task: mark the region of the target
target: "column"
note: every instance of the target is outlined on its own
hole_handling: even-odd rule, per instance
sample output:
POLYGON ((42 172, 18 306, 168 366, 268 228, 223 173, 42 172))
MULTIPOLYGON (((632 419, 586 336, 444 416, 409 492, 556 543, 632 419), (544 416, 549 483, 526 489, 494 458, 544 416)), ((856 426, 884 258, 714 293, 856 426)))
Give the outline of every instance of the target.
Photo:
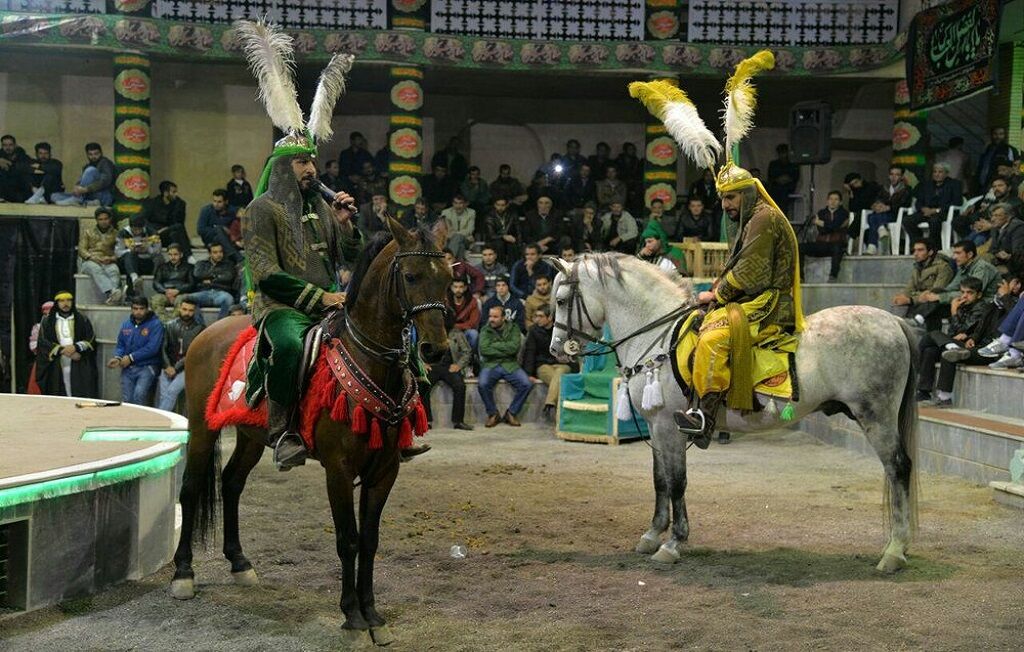
POLYGON ((686 29, 681 23, 681 0, 645 0, 645 40, 667 40, 671 39, 685 41, 685 34, 681 35, 680 31, 686 29))
MULTIPOLYGON (((644 207, 649 208, 652 200, 661 199, 664 203, 666 211, 674 210, 677 199, 677 168, 679 156, 678 146, 663 124, 659 120, 649 114, 645 126, 644 151, 644 207)), ((676 84, 676 79, 666 79, 666 81, 676 84)))
POLYGON ((114 55, 114 94, 115 130, 113 160, 116 169, 114 211, 116 220, 128 219, 141 211, 141 201, 150 196, 150 151, 151 141, 150 118, 150 99, 151 93, 150 62, 147 56, 133 52, 125 52, 114 55))
POLYGON ((388 147, 389 156, 388 171, 390 180, 389 187, 390 201, 402 207, 411 206, 421 194, 420 178, 423 170, 422 160, 423 150, 422 119, 423 93, 421 82, 423 75, 423 68, 416 66, 395 66, 388 69, 392 84, 390 93, 391 109, 389 120, 388 147))
POLYGON ((909 106, 909 92, 906 79, 896 81, 892 149, 892 164, 902 166, 906 171, 907 185, 916 186, 919 180, 927 178, 928 131, 927 120, 927 110, 912 112, 909 106))

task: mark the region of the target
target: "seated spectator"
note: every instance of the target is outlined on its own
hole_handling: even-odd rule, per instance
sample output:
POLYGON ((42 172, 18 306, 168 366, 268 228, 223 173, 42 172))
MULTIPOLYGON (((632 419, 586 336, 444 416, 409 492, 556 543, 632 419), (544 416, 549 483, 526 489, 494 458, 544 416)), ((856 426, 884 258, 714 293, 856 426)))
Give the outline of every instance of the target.
POLYGON ((551 200, 553 208, 559 208, 563 202, 562 196, 560 190, 552 184, 549 176, 543 171, 536 172, 530 185, 527 189, 527 198, 526 205, 535 207, 541 198, 545 197, 551 200))
POLYGON ((96 143, 88 143, 85 147, 87 162, 78 181, 70 193, 62 192, 56 192, 50 197, 53 203, 59 205, 91 205, 112 206, 114 198, 115 167, 113 163, 103 155, 101 146, 96 143))
POLYGON ((158 399, 157 408, 174 413, 180 393, 185 389, 185 359, 188 349, 195 338, 204 328, 202 321, 196 318, 197 307, 189 295, 178 304, 178 317, 166 323, 163 343, 161 350, 163 369, 158 382, 158 399))
POLYGON ((509 425, 518 427, 522 424, 517 417, 525 403, 527 397, 532 389, 532 383, 517 361, 522 335, 521 329, 506 318, 506 311, 500 306, 493 306, 488 309, 487 320, 480 333, 479 348, 481 367, 478 390, 488 415, 485 426, 491 428, 503 421, 509 425), (494 388, 501 379, 507 380, 515 392, 512 402, 501 418, 494 397, 494 388))
POLYGON ((231 307, 235 301, 233 294, 236 283, 237 266, 232 262, 226 259, 223 247, 218 243, 212 243, 207 246, 209 256, 207 260, 200 261, 195 265, 193 274, 195 290, 185 295, 183 300, 187 300, 199 307, 219 307, 218 319, 223 318, 228 315, 231 307))
POLYGON ((665 209, 663 200, 655 198, 651 200, 647 218, 643 223, 643 227, 652 222, 657 222, 662 229, 667 235, 671 241, 678 241, 683 238, 678 233, 680 229, 680 217, 672 212, 665 209))
POLYGON ((573 248, 582 253, 588 253, 604 251, 604 240, 602 222, 596 215, 596 206, 589 202, 583 209, 576 226, 576 239, 573 248))
POLYGON ((659 223, 655 221, 650 221, 642 233, 643 245, 637 254, 638 258, 654 265, 666 272, 683 276, 687 275, 685 256, 682 250, 670 244, 667 236, 659 223))
POLYGON ((638 197, 638 191, 642 191, 643 175, 643 162, 637 155, 637 150, 635 144, 631 142, 624 142, 621 146, 621 152, 616 158, 614 164, 618 176, 625 184, 627 188, 627 205, 636 209, 640 210, 640 202, 635 201, 638 197))
POLYGON ((525 309, 523 303, 511 293, 508 278, 497 278, 495 285, 495 294, 484 302, 481 311, 482 317, 481 328, 483 328, 485 320, 491 308, 501 308, 504 316, 504 321, 515 323, 521 331, 525 332, 525 309))
POLYGON ((9 134, 0 137, 0 201, 20 203, 24 202, 32 196, 32 191, 26 177, 30 164, 30 160, 23 148, 17 145, 15 137, 9 134))
POLYGON ((957 266, 956 272, 951 282, 941 291, 925 291, 918 294, 916 299, 913 319, 928 331, 939 330, 942 319, 950 315, 950 306, 952 299, 959 295, 959 286, 964 277, 975 277, 982 281, 982 296, 987 301, 994 296, 999 283, 1000 273, 989 263, 977 255, 977 249, 971 240, 963 240, 953 246, 953 259, 957 266))
POLYGON ((978 352, 1001 335, 999 328, 1000 324, 1015 307, 1018 303, 1022 287, 1021 280, 1013 275, 1005 274, 995 297, 987 306, 987 310, 980 325, 975 329, 980 335, 963 342, 963 347, 949 349, 942 352, 934 403, 936 407, 952 407, 954 382, 958 364, 973 365, 988 365, 993 359, 980 356, 978 352))
POLYGON ((417 197, 412 207, 407 208, 402 214, 400 221, 402 225, 409 229, 420 228, 431 228, 436 222, 438 217, 429 207, 426 200, 422 197, 417 197))
POLYGON ((178 188, 176 184, 170 181, 162 181, 159 186, 159 195, 143 201, 141 211, 136 218, 143 221, 160 235, 162 244, 165 248, 177 243, 186 259, 191 255, 191 242, 185 227, 186 211, 186 203, 178 195, 178 188))
POLYGON ((584 162, 568 180, 565 187, 564 195, 567 209, 581 210, 587 203, 597 202, 596 187, 596 183, 592 176, 590 166, 584 162))
POLYGON ((569 365, 560 363, 551 355, 550 350, 554 322, 550 304, 545 303, 539 306, 533 314, 533 325, 527 333, 523 354, 523 368, 531 382, 544 382, 548 387, 543 412, 544 418, 549 422, 553 421, 555 407, 558 403, 561 376, 573 370, 569 365))
POLYGON ((174 243, 166 248, 166 260, 155 270, 153 288, 156 293, 146 307, 152 306, 153 310, 162 321, 168 321, 177 316, 176 305, 179 298, 193 291, 195 287, 193 265, 185 261, 181 248, 174 243))
POLYGON ((96 357, 97 346, 93 326, 88 317, 76 310, 72 293, 64 291, 55 295, 55 305, 40 323, 36 345, 35 379, 43 395, 94 398, 99 396, 96 357))
POLYGON ((616 201, 611 204, 610 211, 603 214, 601 218, 601 229, 603 236, 605 250, 616 251, 629 255, 633 255, 637 248, 637 241, 639 233, 637 222, 631 214, 623 210, 623 203, 616 201))
POLYGON ((468 170, 468 175, 462 183, 460 187, 460 192, 467 202, 470 209, 474 211, 477 215, 483 215, 485 211, 489 208, 491 201, 491 196, 489 187, 487 183, 481 179, 481 172, 479 167, 475 166, 471 166, 468 170))
POLYGON ((1008 143, 1006 128, 1002 126, 996 126, 990 130, 990 142, 979 158, 976 168, 977 188, 987 188, 991 182, 992 178, 999 175, 997 162, 1004 161, 1012 163, 1021 159, 1020 152, 1013 146, 1008 143))
POLYGON ((574 247, 570 244, 564 244, 561 250, 560 257, 564 262, 571 263, 576 260, 576 251, 574 247))
POLYGON ((101 206, 95 210, 95 225, 82 231, 78 247, 79 271, 89 276, 97 288, 104 296, 106 305, 119 305, 123 299, 124 291, 115 253, 117 230, 112 224, 111 209, 101 206))
POLYGON ((135 297, 132 301, 130 316, 122 324, 118 336, 114 355, 107 363, 107 368, 121 368, 121 386, 122 402, 143 405, 147 405, 162 362, 161 348, 163 343, 164 327, 160 320, 150 310, 146 297, 135 297))
POLYGON ((930 400, 932 388, 935 378, 935 368, 944 350, 966 349, 968 343, 974 344, 975 338, 980 339, 982 335, 978 328, 981 324, 989 303, 981 298, 982 284, 979 278, 966 277, 961 280, 959 296, 952 300, 950 309, 951 313, 949 328, 950 336, 940 330, 930 331, 919 340, 919 375, 917 397, 918 402, 930 400))
POLYGON ((551 293, 552 287, 552 279, 545 276, 537 276, 535 280, 535 284, 533 293, 527 296, 524 301, 524 311, 525 323, 530 324, 534 323, 533 315, 542 306, 550 305, 554 301, 551 293))
POLYGON ((446 263, 450 266, 453 275, 453 279, 463 280, 466 284, 470 293, 478 299, 483 296, 484 288, 484 278, 482 272, 472 265, 463 259, 456 257, 450 248, 444 248, 442 251, 444 255, 446 263))
POLYGON ((575 228, 571 216, 562 213, 555 208, 554 200, 550 195, 544 194, 536 198, 535 209, 527 212, 519 230, 521 242, 537 244, 541 252, 557 251, 564 239, 573 240, 575 228))
POLYGON ((967 153, 963 150, 964 140, 961 136, 954 136, 947 141, 947 148, 935 154, 934 161, 938 163, 945 163, 949 168, 950 172, 949 176, 954 179, 959 180, 966 187, 968 183, 970 175, 968 171, 969 163, 969 158, 967 153))
POLYGON ((507 164, 503 164, 499 166, 499 176, 490 184, 490 190, 492 201, 500 198, 504 199, 510 203, 515 207, 522 207, 528 198, 527 193, 520 181, 511 174, 511 166, 507 164))
POLYGON ((243 166, 236 164, 231 167, 232 177, 225 186, 226 195, 228 206, 236 209, 244 209, 254 198, 253 190, 250 184, 246 179, 246 172, 243 166))
POLYGON ((817 234, 813 242, 800 242, 799 249, 801 264, 801 276, 803 276, 804 258, 808 256, 813 257, 831 257, 831 263, 829 281, 833 282, 837 280, 842 260, 847 248, 848 228, 852 215, 841 205, 841 194, 837 191, 831 191, 828 195, 826 207, 818 211, 812 223, 817 230, 817 234))
POLYGON ((141 295, 143 282, 142 275, 151 275, 155 273, 156 267, 162 263, 162 247, 160 238, 152 228, 147 226, 139 220, 132 220, 130 224, 118 232, 115 250, 120 266, 128 277, 128 292, 130 297, 141 295))
POLYGON ((1012 160, 1004 159, 996 159, 996 176, 1006 179, 1010 188, 1010 195, 1018 198, 1024 202, 1024 196, 1021 196, 1021 188, 1022 174, 1020 165, 1012 160))
POLYGON ((861 237, 860 227, 862 210, 871 210, 881 191, 880 185, 872 181, 865 181, 860 173, 852 172, 845 176, 843 186, 848 195, 848 200, 847 204, 850 215, 850 223, 848 229, 849 236, 855 240, 861 237))
POLYGON ((1010 309, 999 325, 996 339, 978 350, 977 354, 987 363, 990 368, 999 369, 1016 369, 1024 367, 1024 356, 1020 348, 1024 339, 1024 302, 1018 300, 1016 304, 1010 309))
POLYGON ((687 201, 686 208, 679 219, 676 235, 676 242, 685 238, 696 238, 702 242, 712 242, 717 241, 717 220, 707 209, 704 198, 698 195, 690 197, 687 201))
POLYGON ((439 213, 452 204, 455 192, 453 185, 448 175, 448 170, 443 166, 438 165, 433 167, 432 174, 423 178, 421 182, 422 194, 431 210, 439 213))
POLYGON ((233 234, 233 227, 238 220, 236 209, 230 205, 227 191, 220 189, 215 189, 212 194, 211 203, 201 209, 197 227, 198 232, 205 246, 216 243, 221 245, 226 256, 235 264, 241 263, 243 258, 240 250, 243 245, 240 237, 236 240, 233 234))
POLYGON ((985 259, 997 266, 1007 266, 1012 258, 1024 254, 1024 221, 1018 218, 1015 208, 1011 204, 1001 203, 993 206, 990 211, 989 221, 991 225, 991 241, 988 251, 985 255, 985 259))
POLYGON ((372 161, 362 163, 362 169, 354 188, 355 192, 354 196, 360 206, 361 205, 371 202, 374 195, 380 194, 388 197, 388 188, 387 179, 378 172, 375 165, 372 161))
POLYGON ((319 181, 336 193, 342 191, 348 192, 352 187, 351 183, 341 177, 340 172, 340 166, 336 160, 327 160, 325 167, 325 172, 319 176, 319 181))
POLYGON ((350 147, 340 152, 338 160, 340 175, 351 183, 353 187, 361 181, 361 175, 366 163, 374 163, 373 157, 368 150, 368 144, 366 138, 359 131, 352 131, 350 135, 350 147))
POLYGON ((554 269, 540 257, 540 248, 535 244, 528 244, 524 249, 523 258, 516 262, 512 267, 510 278, 512 288, 517 296, 525 298, 533 293, 537 278, 542 277, 552 280, 555 275, 554 269))
POLYGON ((958 180, 948 178, 949 169, 944 163, 933 164, 931 179, 920 182, 915 190, 916 204, 915 212, 904 218, 903 227, 911 239, 916 239, 922 236, 923 230, 917 225, 926 221, 929 230, 928 237, 934 241, 937 248, 941 248, 941 225, 947 216, 949 207, 963 204, 962 185, 958 180))
POLYGON ((509 272, 503 263, 499 262, 495 248, 487 244, 482 250, 482 259, 481 264, 478 268, 482 275, 484 280, 484 284, 482 293, 484 297, 488 298, 494 295, 495 291, 495 285, 498 279, 502 277, 508 277, 509 272))
MULTIPOLYGON (((492 247, 503 265, 510 266, 520 256, 520 244, 519 235, 520 221, 518 213, 512 206, 508 199, 501 196, 493 199, 492 209, 485 215, 483 227, 483 240, 488 246, 492 247)), ((525 216, 522 220, 525 224, 525 216)))
POLYGON ((374 234, 387 229, 387 221, 386 216, 395 214, 395 207, 389 202, 388 195, 380 189, 376 189, 371 196, 370 202, 361 206, 357 220, 357 227, 364 237, 368 238, 374 234))
POLYGON ((475 350, 478 340, 478 331, 481 321, 480 307, 476 299, 469 293, 465 279, 453 279, 448 291, 447 302, 454 316, 454 327, 463 333, 471 349, 475 350))
POLYGON ((452 206, 441 211, 441 216, 445 221, 448 227, 448 235, 447 246, 455 253, 457 258, 462 259, 474 241, 474 236, 476 228, 476 213, 473 209, 468 207, 467 200, 460 192, 454 196, 452 206))
POLYGON ((29 204, 41 204, 50 202, 54 193, 65 192, 62 178, 63 170, 62 162, 52 157, 52 148, 50 144, 45 142, 35 144, 35 159, 29 162, 29 168, 28 183, 33 192, 32 196, 24 201, 29 204))
POLYGON ((926 292, 937 293, 943 291, 950 283, 955 273, 956 264, 942 253, 936 251, 933 242, 927 238, 920 238, 913 243, 912 252, 914 263, 911 278, 903 292, 893 296, 892 303, 894 307, 905 307, 905 317, 914 318, 920 308, 926 312, 930 313, 935 304, 920 301, 920 295, 926 292))
MULTIPOLYGON (((715 175, 713 170, 709 168, 703 171, 701 177, 692 183, 688 190, 688 198, 698 197, 702 199, 704 209, 713 216, 721 215, 717 190, 715 180, 715 175)), ((753 176, 755 167, 749 170, 753 176)))
POLYGON ((588 164, 591 168, 593 176, 597 179, 602 180, 606 178, 606 172, 608 168, 614 164, 610 156, 611 147, 604 141, 595 144, 595 154, 591 155, 587 160, 588 164))
MULTIPOLYGON (((464 378, 465 371, 470 368, 473 351, 463 331, 456 328, 448 328, 448 348, 438 362, 434 364, 422 363, 430 389, 442 381, 452 389, 453 396, 451 413, 452 429, 471 431, 474 427, 465 423, 466 389, 464 378)), ((429 393, 422 399, 429 423, 433 422, 429 393)), ((475 301, 469 297, 468 302, 475 305, 475 301)))
POLYGON ((1012 194, 1008 180, 1003 177, 996 177, 991 182, 989 192, 978 201, 954 217, 952 223, 954 231, 959 237, 972 240, 979 246, 988 240, 991 228, 990 213, 995 204, 1006 203, 1018 208, 1022 202, 1012 194))
POLYGON ((618 177, 618 171, 616 167, 612 166, 607 166, 605 178, 596 183, 596 191, 598 208, 602 210, 610 210, 613 204, 617 203, 624 206, 627 200, 627 188, 625 182, 618 177))
POLYGON ((233 304, 229 310, 229 316, 246 316, 248 313, 242 305, 238 304, 233 304))
POLYGON ((910 206, 912 199, 911 192, 905 181, 905 170, 900 166, 890 166, 888 176, 888 185, 880 190, 879 194, 871 206, 872 213, 868 217, 868 227, 864 235, 864 239, 866 246, 865 252, 869 255, 875 255, 878 250, 879 239, 882 234, 882 228, 887 229, 888 225, 897 220, 899 209, 910 206))

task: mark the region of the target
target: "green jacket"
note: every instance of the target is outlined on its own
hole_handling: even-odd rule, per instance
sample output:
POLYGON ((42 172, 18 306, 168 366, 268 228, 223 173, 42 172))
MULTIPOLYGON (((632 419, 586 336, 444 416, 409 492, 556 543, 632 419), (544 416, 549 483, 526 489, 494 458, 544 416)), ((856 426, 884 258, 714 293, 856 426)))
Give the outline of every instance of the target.
POLYGON ((926 291, 941 292, 949 283, 954 275, 954 266, 951 260, 941 253, 937 253, 922 264, 914 263, 911 279, 905 289, 905 293, 912 301, 916 302, 919 295, 926 291))
POLYGON ((966 277, 973 277, 981 280, 983 288, 983 299, 988 300, 994 297, 1000 282, 1000 273, 992 264, 981 258, 976 256, 972 261, 963 267, 958 269, 952 280, 942 291, 938 292, 941 304, 950 304, 952 299, 959 295, 959 288, 961 280, 966 277))
POLYGON ((480 332, 478 345, 481 361, 481 367, 485 369, 500 366, 508 372, 513 372, 519 368, 517 358, 522 338, 522 335, 517 325, 511 321, 505 321, 501 329, 495 329, 489 324, 485 325, 480 332))

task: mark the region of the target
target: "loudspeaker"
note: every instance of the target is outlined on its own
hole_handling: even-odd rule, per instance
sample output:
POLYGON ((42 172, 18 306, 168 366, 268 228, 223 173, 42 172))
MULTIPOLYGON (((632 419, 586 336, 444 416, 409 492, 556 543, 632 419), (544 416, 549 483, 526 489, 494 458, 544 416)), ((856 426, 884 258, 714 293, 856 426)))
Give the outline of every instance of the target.
POLYGON ((797 164, 821 164, 829 162, 831 155, 831 106, 824 102, 812 101, 795 104, 791 109, 789 122, 790 136, 790 161, 797 164))

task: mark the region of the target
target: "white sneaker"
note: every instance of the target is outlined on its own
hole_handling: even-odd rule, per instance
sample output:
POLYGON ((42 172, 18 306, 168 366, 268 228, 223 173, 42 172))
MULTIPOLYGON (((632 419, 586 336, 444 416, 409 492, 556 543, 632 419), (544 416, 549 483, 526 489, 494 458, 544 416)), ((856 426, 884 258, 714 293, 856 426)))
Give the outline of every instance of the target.
POLYGON ((977 351, 981 357, 992 358, 998 358, 1009 351, 1009 346, 998 339, 997 339, 977 351))
POLYGON ((883 226, 878 228, 878 234, 879 238, 885 237, 889 237, 889 232, 887 228, 883 226))
POLYGON ((873 244, 868 244, 866 248, 865 254, 868 255, 876 255, 877 253, 877 246, 873 244))
POLYGON ((1008 353, 1004 355, 997 361, 988 365, 991 369, 1015 369, 1024 367, 1024 356, 1015 356, 1008 353))

